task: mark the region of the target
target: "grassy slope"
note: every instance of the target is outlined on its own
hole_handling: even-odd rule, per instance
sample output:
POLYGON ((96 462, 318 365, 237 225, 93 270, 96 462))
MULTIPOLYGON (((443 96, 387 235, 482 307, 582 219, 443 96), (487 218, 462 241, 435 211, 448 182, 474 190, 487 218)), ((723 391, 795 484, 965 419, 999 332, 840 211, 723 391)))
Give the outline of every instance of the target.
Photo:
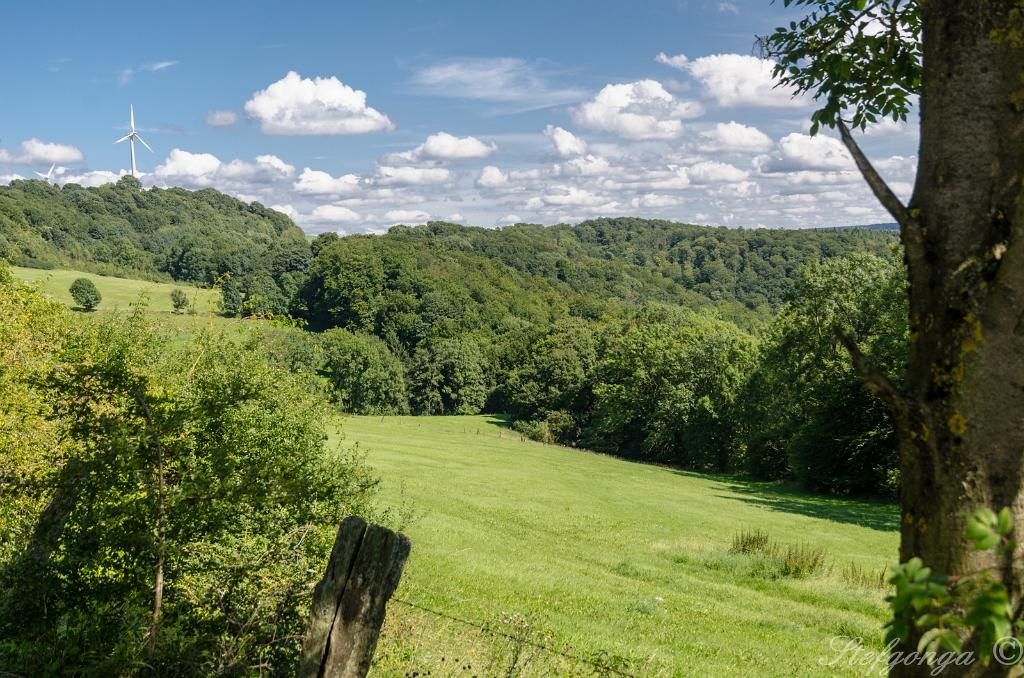
MULTIPOLYGON (((346 440, 358 442, 382 477, 386 502, 415 512, 406 527, 414 548, 397 596, 462 618, 492 623, 516 612, 556 643, 572 645, 574 654, 589 656, 601 651, 633 659, 633 671, 645 675, 736 674, 756 669, 758 675, 821 675, 818 657, 827 654, 834 634, 862 636, 874 647, 880 647, 884 607, 880 588, 849 583, 841 572, 852 563, 875 575, 897 556, 895 507, 814 497, 773 487, 643 465, 591 453, 524 441, 493 417, 349 417, 342 424, 346 440), (830 571, 806 579, 751 577, 752 559, 728 553, 732 535, 743 528, 764 530, 781 543, 811 542, 827 549, 830 571)), ((455 675, 496 674, 495 651, 471 628, 392 603, 378 658, 377 675, 403 675, 412 670, 455 675), (472 668, 453 670, 453 659, 472 668)), ((554 665, 538 653, 526 675, 542 674, 554 665)))
POLYGON ((171 291, 176 288, 185 291, 198 312, 210 312, 215 311, 218 294, 215 290, 203 289, 186 284, 170 284, 104 276, 72 270, 55 269, 51 270, 11 267, 14 276, 27 282, 39 284, 41 289, 63 303, 75 305, 68 288, 75 279, 82 277, 92 280, 103 298, 97 310, 127 310, 131 304, 137 301, 141 292, 148 294, 148 311, 170 313, 173 309, 170 297, 171 291))

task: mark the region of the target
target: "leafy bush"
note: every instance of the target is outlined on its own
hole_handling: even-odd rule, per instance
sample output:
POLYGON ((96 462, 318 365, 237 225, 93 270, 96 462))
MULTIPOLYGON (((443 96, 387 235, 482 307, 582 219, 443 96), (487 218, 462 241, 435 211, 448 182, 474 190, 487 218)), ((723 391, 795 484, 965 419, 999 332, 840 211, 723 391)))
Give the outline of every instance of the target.
MULTIPOLYGON (((312 584, 320 576, 339 521, 348 512, 366 513, 375 481, 359 459, 325 446, 328 408, 300 382, 243 343, 223 336, 207 336, 191 351, 174 351, 147 328, 141 310, 129 318, 116 317, 76 326, 39 359, 43 362, 0 394, 5 404, 17 397, 64 443, 54 449, 18 434, 14 452, 4 451, 4 466, 28 471, 37 499, 22 502, 17 513, 0 512, 14 544, 0 551, 0 652, 0 665, 30 676, 55 670, 76 674, 115 675, 147 670, 166 675, 242 674, 255 664, 272 673, 288 672, 294 666, 312 584), (154 603, 157 573, 162 574, 162 604, 154 603)), ((27 351, 33 346, 31 335, 20 329, 14 337, 27 351)), ((9 309, 22 320, 33 310, 30 294, 28 310, 9 309)))
POLYGON ((91 311, 95 309, 101 301, 101 295, 93 282, 87 278, 78 278, 72 282, 69 290, 76 303, 85 311, 91 311))

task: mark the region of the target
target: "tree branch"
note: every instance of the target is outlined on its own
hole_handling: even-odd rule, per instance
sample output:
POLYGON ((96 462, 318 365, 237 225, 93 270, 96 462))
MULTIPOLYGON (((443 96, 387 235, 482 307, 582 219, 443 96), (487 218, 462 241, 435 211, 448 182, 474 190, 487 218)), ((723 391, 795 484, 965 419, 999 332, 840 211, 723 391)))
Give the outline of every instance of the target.
POLYGON ((887 375, 862 352, 855 339, 836 326, 834 331, 838 339, 850 355, 855 373, 864 381, 868 388, 884 402, 898 419, 903 419, 908 416, 910 410, 907 400, 903 394, 887 375))
POLYGON ((837 117, 836 122, 844 144, 854 160, 861 174, 864 178, 875 196, 903 229, 910 230, 916 228, 916 223, 908 210, 876 170, 857 144, 845 122, 837 117))

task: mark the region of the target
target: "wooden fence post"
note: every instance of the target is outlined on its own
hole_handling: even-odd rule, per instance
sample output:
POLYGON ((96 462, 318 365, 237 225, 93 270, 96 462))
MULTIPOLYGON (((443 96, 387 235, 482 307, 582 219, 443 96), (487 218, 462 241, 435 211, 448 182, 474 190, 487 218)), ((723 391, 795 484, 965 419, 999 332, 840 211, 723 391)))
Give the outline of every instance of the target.
POLYGON ((361 678, 367 675, 383 621, 387 603, 397 586, 410 549, 409 538, 376 525, 369 525, 361 518, 349 516, 340 525, 324 577, 314 589, 312 604, 297 674, 301 678, 361 678))

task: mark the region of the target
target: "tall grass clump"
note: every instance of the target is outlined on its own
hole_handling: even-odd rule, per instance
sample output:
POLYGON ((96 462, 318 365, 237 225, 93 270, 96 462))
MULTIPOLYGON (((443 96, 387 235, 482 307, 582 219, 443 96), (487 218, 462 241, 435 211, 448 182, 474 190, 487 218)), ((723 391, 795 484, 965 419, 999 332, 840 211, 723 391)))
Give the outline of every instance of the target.
POLYGON ((769 536, 766 532, 759 530, 750 531, 744 530, 733 536, 730 552, 749 555, 754 554, 767 554, 772 550, 773 546, 769 536))
POLYGON ((729 551, 733 554, 749 557, 757 561, 762 567, 752 568, 751 572, 770 572, 776 576, 797 577, 805 577, 818 573, 826 567, 826 553, 824 548, 810 543, 782 544, 773 541, 766 532, 759 530, 743 530, 733 536, 729 551))

